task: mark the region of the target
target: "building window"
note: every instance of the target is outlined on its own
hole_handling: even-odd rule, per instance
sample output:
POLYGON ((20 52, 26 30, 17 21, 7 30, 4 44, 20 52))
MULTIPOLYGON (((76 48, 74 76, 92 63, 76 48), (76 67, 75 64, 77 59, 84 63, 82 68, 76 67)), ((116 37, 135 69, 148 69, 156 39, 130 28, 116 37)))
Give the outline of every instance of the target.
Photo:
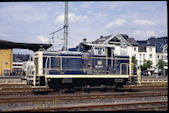
POLYGON ((152 51, 152 47, 150 47, 149 49, 150 53, 152 51))
POLYGON ((127 45, 124 43, 120 45, 120 55, 121 55, 124 56, 122 55, 126 56, 128 52, 127 49, 127 45))
POLYGON ((105 51, 104 48, 101 48, 101 55, 105 55, 105 51))
POLYGON ((168 51, 167 48, 168 50, 168 45, 165 45, 163 48, 163 52, 168 52, 168 51))
POLYGON ((95 55, 98 55, 98 49, 95 49, 94 52, 95 55))
POLYGON ((124 43, 120 45, 122 49, 123 48, 127 48, 127 45, 124 43))
POLYGON ((143 54, 143 58, 145 58, 145 54, 143 54))
POLYGON ((134 51, 136 51, 136 47, 134 47, 134 51))
POLYGON ((142 54, 139 54, 139 58, 142 58, 142 54))
POLYGON ((168 63, 165 63, 165 66, 168 66, 168 63))
POLYGON ((140 65, 142 65, 142 61, 140 59, 140 65))
POLYGON ((166 49, 165 47, 164 52, 167 52, 167 48, 166 49))
POLYGON ((152 54, 148 55, 151 57, 149 58, 152 58, 152 54))
POLYGON ((164 57, 164 60, 167 60, 167 55, 164 55, 163 59, 164 57))
POLYGON ((160 57, 158 54, 157 58, 159 59, 160 57))

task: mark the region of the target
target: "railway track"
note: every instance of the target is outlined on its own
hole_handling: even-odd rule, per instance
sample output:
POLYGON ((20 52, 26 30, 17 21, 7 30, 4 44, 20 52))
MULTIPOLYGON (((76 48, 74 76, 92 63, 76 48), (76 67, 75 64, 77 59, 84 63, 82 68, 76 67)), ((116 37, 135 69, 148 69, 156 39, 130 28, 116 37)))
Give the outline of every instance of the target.
POLYGON ((10 83, 6 84, 7 83, 3 84, 5 83, 2 84, 1 82, 0 87, 27 87, 27 85, 25 84, 20 84, 16 83, 14 84, 15 83, 8 84, 10 83))
MULTIPOLYGON (((149 85, 145 86, 125 86, 124 89, 128 88, 130 89, 131 87, 132 91, 128 91, 126 92, 125 90, 121 92, 110 92, 110 91, 102 93, 99 91, 93 91, 90 93, 85 93, 82 91, 78 91, 74 93, 64 94, 66 93, 60 92, 56 92, 51 89, 39 89, 47 92, 47 94, 43 95, 39 94, 37 95, 36 96, 34 92, 32 92, 32 87, 22 87, 24 86, 18 87, 1 87, 0 94, 0 103, 2 106, 17 105, 24 105, 28 103, 32 104, 33 106, 40 103, 45 103, 44 105, 49 102, 71 102, 81 101, 85 102, 86 101, 88 102, 98 100, 112 100, 116 99, 120 100, 145 99, 145 100, 148 98, 154 100, 157 98, 166 100, 166 98, 168 95, 168 87, 166 86, 154 86, 156 87, 149 85), (8 94, 6 96, 2 96, 6 94, 8 94), (12 95, 14 94, 14 91, 16 95, 12 95), (31 94, 29 95, 26 94, 31 94)), ((49 108, 41 107, 37 109, 33 108, 28 108, 30 107, 23 109, 22 107, 17 109, 8 109, 2 107, 1 111, 5 112, 22 111, 74 111, 86 111, 97 110, 102 111, 106 110, 111 111, 116 111, 127 110, 132 111, 132 110, 136 111, 136 110, 140 111, 145 110, 168 110, 168 102, 166 105, 166 102, 159 104, 161 103, 154 103, 150 104, 142 102, 138 102, 141 103, 145 103, 140 105, 137 103, 128 103, 114 104, 110 104, 108 105, 107 103, 100 105, 86 105, 82 103, 76 106, 73 103, 74 106, 59 107, 49 106, 47 107, 49 108), (134 107, 131 106, 136 106, 134 107)))
MULTIPOLYGON (((4 96, 11 95, 33 95, 38 93, 47 94, 56 94, 60 92, 56 92, 54 89, 44 88, 34 88, 30 87, 26 86, 28 87, 1 87, 0 90, 0 96, 6 95, 4 96)), ((122 89, 120 89, 116 92, 132 92, 147 91, 167 91, 168 89, 168 87, 164 86, 159 86, 155 87, 151 86, 126 86, 122 89)), ((110 91, 112 90, 107 90, 110 91)))
MULTIPOLYGON (((21 86, 19 87, 0 87, 1 90, 29 90, 38 89, 38 88, 34 88, 30 86, 23 86, 25 87, 21 86)), ((145 85, 136 85, 134 86, 124 86, 124 88, 142 88, 146 89, 153 88, 158 88, 158 89, 162 88, 166 88, 169 86, 159 86, 145 85)), ((44 87, 40 88, 42 87, 39 88, 40 89, 49 89, 47 86, 46 88, 44 87)))
POLYGON ((132 102, 125 103, 111 104, 113 103, 107 104, 91 104, 79 105, 75 105, 59 107, 53 107, 33 109, 32 108, 28 109, 24 109, 10 110, 5 110, 3 111, 2 109, 2 112, 16 112, 29 111, 33 112, 32 111, 40 112, 59 111, 87 111, 91 110, 98 111, 102 110, 102 111, 106 110, 111 111, 133 111, 154 110, 152 111, 157 110, 155 111, 160 110, 168 110, 168 101, 152 101, 150 102, 136 102, 130 103, 132 102))
POLYGON ((141 92, 137 93, 97 93, 93 94, 87 93, 80 93, 76 95, 69 94, 67 95, 61 95, 63 94, 57 95, 47 95, 31 96, 27 96, 11 97, 0 97, 0 102, 1 104, 6 103, 16 103, 31 102, 44 101, 59 100, 57 101, 63 100, 61 101, 66 100, 76 100, 80 99, 78 100, 87 99, 103 99, 107 98, 105 99, 112 98, 128 98, 145 97, 150 97, 154 96, 152 97, 162 96, 166 96, 169 94, 166 92, 141 92))
MULTIPOLYGON (((26 86, 28 87, 1 87, 0 90, 0 96, 17 95, 34 95, 39 93, 40 94, 57 94, 61 92, 57 92, 53 89, 45 88, 34 88, 30 87, 26 86)), ((155 87, 151 86, 127 86, 122 89, 120 89, 116 92, 132 92, 147 91, 168 91, 168 87, 164 86, 159 86, 155 87)), ((109 90, 107 91, 111 91, 113 90, 109 90)), ((97 90, 99 90, 98 88, 97 90)))

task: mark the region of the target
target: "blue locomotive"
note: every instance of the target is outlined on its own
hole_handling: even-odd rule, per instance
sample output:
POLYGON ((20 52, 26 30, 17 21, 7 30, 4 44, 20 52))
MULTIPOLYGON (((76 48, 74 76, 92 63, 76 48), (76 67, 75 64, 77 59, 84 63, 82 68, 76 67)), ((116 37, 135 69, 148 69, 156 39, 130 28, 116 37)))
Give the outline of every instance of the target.
POLYGON ((132 71, 131 58, 128 56, 118 56, 114 54, 114 46, 112 45, 106 46, 108 45, 90 44, 80 43, 80 45, 75 49, 68 51, 39 51, 35 53, 34 59, 34 63, 35 65, 32 71, 33 75, 33 80, 32 84, 35 86, 48 86, 55 89, 59 90, 60 89, 68 88, 83 87, 81 88, 92 86, 98 86, 102 85, 107 86, 116 86, 116 87, 130 84, 134 83, 132 80, 133 74, 132 76, 132 71))

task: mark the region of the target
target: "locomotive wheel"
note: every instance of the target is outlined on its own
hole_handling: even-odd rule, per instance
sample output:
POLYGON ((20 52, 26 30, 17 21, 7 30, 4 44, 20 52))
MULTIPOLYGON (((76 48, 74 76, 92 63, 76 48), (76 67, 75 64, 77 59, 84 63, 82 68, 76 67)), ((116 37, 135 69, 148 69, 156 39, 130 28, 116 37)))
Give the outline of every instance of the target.
POLYGON ((113 89, 113 91, 118 91, 119 86, 117 85, 115 85, 113 89))
POLYGON ((85 93, 86 92, 90 92, 91 90, 88 88, 84 88, 85 93))
POLYGON ((116 85, 114 89, 116 91, 118 91, 118 87, 116 85))
POLYGON ((73 89, 72 87, 70 90, 71 93, 74 93, 75 91, 74 87, 73 89))
POLYGON ((88 86, 84 86, 83 89, 85 92, 90 92, 91 90, 90 89, 90 85, 86 85, 88 86))
POLYGON ((59 92, 60 89, 58 88, 54 88, 55 93, 56 92, 59 92))
POLYGON ((50 88, 55 90, 57 92, 61 89, 61 85, 60 81, 58 81, 55 79, 54 79, 49 82, 49 86, 50 88))
POLYGON ((106 92, 107 91, 107 87, 106 89, 105 85, 100 85, 101 89, 99 90, 102 92, 106 92))
POLYGON ((64 89, 64 93, 74 93, 76 91, 72 88, 66 88, 68 89, 64 89))
POLYGON ((90 91, 90 89, 84 89, 86 90, 84 91, 89 93, 90 91))
POLYGON ((105 92, 109 89, 105 88, 101 88, 100 92, 101 90, 101 92, 105 92))

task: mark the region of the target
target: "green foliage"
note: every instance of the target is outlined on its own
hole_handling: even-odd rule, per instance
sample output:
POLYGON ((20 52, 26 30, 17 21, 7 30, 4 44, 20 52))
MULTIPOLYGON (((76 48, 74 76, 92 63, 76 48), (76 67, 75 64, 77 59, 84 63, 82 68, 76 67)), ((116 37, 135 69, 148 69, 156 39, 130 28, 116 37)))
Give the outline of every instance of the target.
POLYGON ((152 63, 153 64, 151 60, 149 60, 145 63, 147 64, 147 68, 150 69, 152 67, 152 63))
POLYGON ((134 64, 133 71, 136 72, 137 70, 137 66, 136 68, 137 64, 137 61, 135 56, 132 56, 132 60, 133 66, 134 64))
POLYGON ((159 60, 157 65, 159 69, 163 70, 165 65, 168 64, 166 62, 161 59, 159 60))
POLYGON ((139 67, 141 67, 141 71, 148 71, 146 70, 151 68, 153 63, 152 62, 151 60, 144 60, 144 64, 139 67))
POLYGON ((135 65, 137 65, 137 61, 135 56, 132 56, 132 63, 135 65))

